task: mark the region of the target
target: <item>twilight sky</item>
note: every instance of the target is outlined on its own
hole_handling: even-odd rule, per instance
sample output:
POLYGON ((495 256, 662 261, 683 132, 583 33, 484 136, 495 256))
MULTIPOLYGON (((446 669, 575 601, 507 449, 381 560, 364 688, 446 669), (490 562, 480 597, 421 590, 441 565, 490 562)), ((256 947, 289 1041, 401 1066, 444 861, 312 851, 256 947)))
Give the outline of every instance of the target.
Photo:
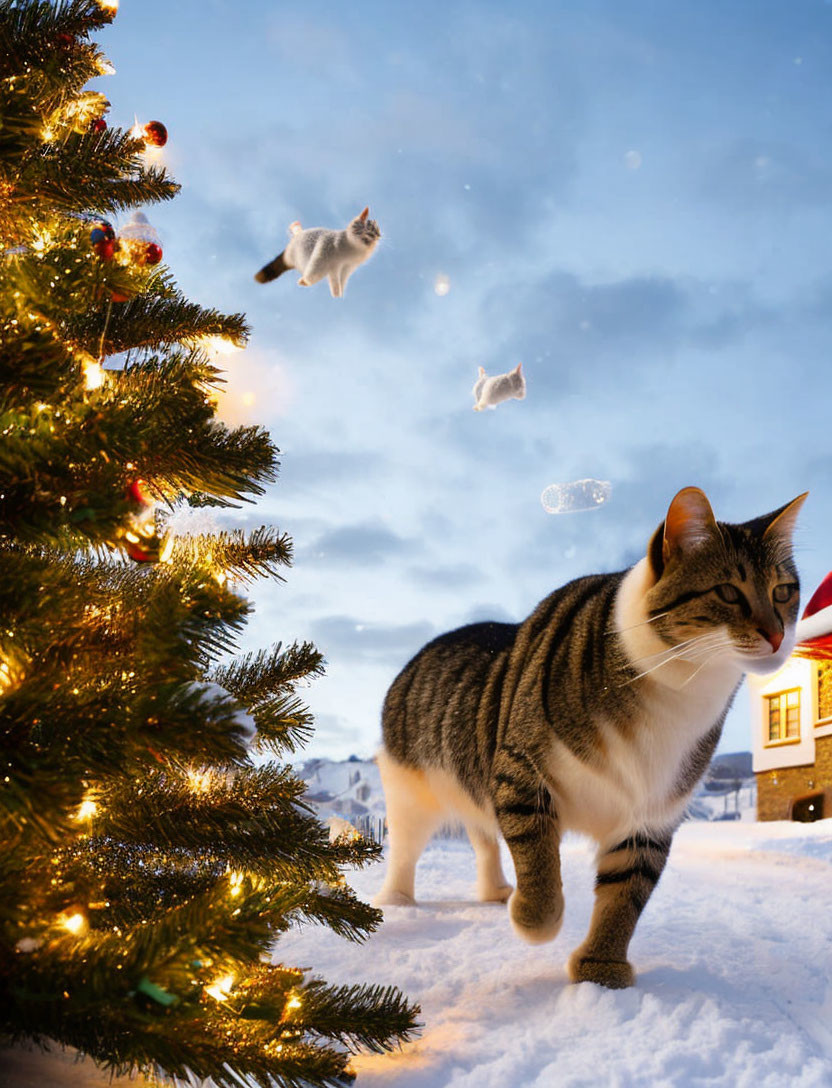
MULTIPOLYGON (((99 39, 118 71, 101 85, 113 102, 112 124, 161 119, 171 132, 163 157, 184 189, 173 204, 147 209, 179 285, 196 302, 247 314, 254 331, 248 351, 224 357, 230 386, 221 413, 229 422, 264 423, 283 452, 280 479, 263 501, 224 520, 239 525, 275 524, 294 537, 296 559, 285 584, 259 583, 245 649, 310 637, 327 655, 328 675, 305 692, 318 721, 307 755, 371 754, 377 742, 382 696, 396 672, 429 637, 478 618, 521 620, 550 590, 581 574, 622 569, 639 559, 676 490, 701 485, 722 521, 746 521, 810 489, 796 543, 805 600, 832 564, 832 445, 828 372, 832 335, 832 3, 821 0, 691 0, 454 2, 319 2, 289 6, 266 0, 123 0, 115 22, 99 39), (341 228, 368 203, 383 232, 378 250, 335 301, 325 283, 303 290, 292 273, 265 287, 252 274, 284 247, 289 222, 341 228), (545 486, 588 476, 612 482, 611 500, 590 512, 547 515, 539 499, 545 486), (474 414, 471 390, 479 365, 496 374, 523 362, 528 398, 474 414)), ((743 692, 729 718, 721 750, 750 748, 747 698, 743 692)))

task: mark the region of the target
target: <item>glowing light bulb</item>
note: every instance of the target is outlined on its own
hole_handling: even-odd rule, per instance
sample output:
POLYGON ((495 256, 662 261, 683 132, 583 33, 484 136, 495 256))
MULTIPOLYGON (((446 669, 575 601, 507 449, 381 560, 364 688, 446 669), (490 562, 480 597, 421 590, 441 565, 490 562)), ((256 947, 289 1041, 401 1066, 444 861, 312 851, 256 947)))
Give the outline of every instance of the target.
POLYGON ((60 921, 63 927, 71 933, 77 936, 83 933, 86 929, 87 925, 87 921, 83 914, 76 912, 70 915, 65 915, 61 917, 60 921))
POLYGON ((286 1003, 285 1007, 286 1011, 293 1011, 300 1008, 302 1005, 302 1000, 296 993, 295 995, 290 996, 286 1003))
POLYGON ((90 358, 84 360, 82 364, 84 372, 85 386, 86 390, 94 390, 100 388, 104 383, 106 379, 106 373, 104 369, 97 360, 90 358))
POLYGON ((52 242, 52 237, 49 231, 36 232, 35 237, 31 244, 31 249, 37 253, 43 253, 52 242))
POLYGON ((229 338, 218 335, 206 335, 195 337, 192 342, 197 346, 209 352, 217 354, 230 354, 243 349, 238 345, 229 338))
POLYGON ((119 6, 119 0, 98 0, 100 7, 109 14, 114 15, 117 13, 119 6))
POLYGON ((98 806, 96 802, 90 799, 86 799, 80 805, 75 815, 75 819, 80 822, 91 820, 98 810, 98 806))
POLYGON ((11 685, 12 680, 10 666, 4 662, 0 666, 0 687, 7 687, 11 685))
POLYGON ((165 564, 170 563, 174 547, 174 538, 171 533, 165 540, 159 555, 159 562, 165 564))
POLYGON ((49 142, 53 141, 56 137, 56 133, 51 127, 45 126, 42 130, 41 136, 44 142, 49 142))
POLYGON ((187 772, 187 776, 190 789, 195 793, 200 794, 208 792, 211 787, 212 777, 210 771, 199 771, 191 769, 187 772))
POLYGON ((233 898, 239 895, 242 889, 243 873, 232 872, 229 874, 230 888, 230 894, 233 898))
POLYGON ((217 1001, 221 1002, 225 1001, 233 988, 235 980, 234 976, 230 974, 219 979, 209 987, 206 987, 206 992, 217 1001))

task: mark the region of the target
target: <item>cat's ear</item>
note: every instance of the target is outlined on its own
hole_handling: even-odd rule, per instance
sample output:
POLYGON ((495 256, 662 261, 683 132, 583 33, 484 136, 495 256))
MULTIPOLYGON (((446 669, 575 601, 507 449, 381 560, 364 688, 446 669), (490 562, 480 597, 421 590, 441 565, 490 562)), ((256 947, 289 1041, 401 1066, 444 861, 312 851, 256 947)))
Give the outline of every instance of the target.
POLYGON ((486 373, 484 367, 480 366, 478 368, 479 377, 483 377, 486 373))
POLYGON ((770 541, 779 541, 790 544, 793 533, 796 526, 797 517, 804 502, 808 495, 808 491, 803 493, 793 500, 770 514, 765 516, 757 521, 767 523, 762 532, 762 539, 770 541))
POLYGON ((517 365, 512 372, 512 373, 519 374, 521 373, 522 362, 517 364, 517 365))
POLYGON ((665 564, 677 552, 690 552, 705 543, 718 533, 716 522, 709 502, 703 491, 696 487, 685 487, 672 500, 665 518, 662 551, 665 564))
POLYGON ((369 208, 365 207, 358 217, 360 220, 364 221, 368 218, 369 212, 369 208))
POLYGON ((678 492, 671 502, 665 519, 653 535, 648 550, 648 560, 657 580, 673 558, 693 551, 711 539, 719 531, 709 502, 701 488, 687 487, 678 492))

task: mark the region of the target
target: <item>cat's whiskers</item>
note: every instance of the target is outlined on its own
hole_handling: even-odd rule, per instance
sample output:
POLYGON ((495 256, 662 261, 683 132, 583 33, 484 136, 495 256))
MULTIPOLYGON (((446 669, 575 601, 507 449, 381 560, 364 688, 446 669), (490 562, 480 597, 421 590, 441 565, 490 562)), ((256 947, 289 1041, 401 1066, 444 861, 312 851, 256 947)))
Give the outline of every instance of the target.
POLYGON ((684 659, 684 651, 680 651, 669 657, 659 662, 655 665, 647 669, 626 681, 620 686, 626 686, 650 674, 665 665, 675 660, 684 659))
POLYGON ((722 648, 720 644, 716 644, 712 641, 718 636, 720 640, 725 637, 719 632, 709 632, 693 637, 663 651, 637 659, 632 664, 647 660, 660 654, 665 654, 662 660, 624 682, 621 686, 626 686, 650 674, 665 665, 680 659, 689 660, 691 656, 697 658, 701 653, 722 648))
POLYGON ((729 638, 711 648, 695 671, 681 684, 682 689, 695 678, 703 668, 711 662, 714 658, 718 656, 719 652, 726 647, 730 647, 734 645, 733 641, 729 638))
POLYGON ((668 610, 643 620, 624 628, 619 628, 614 626, 606 629, 605 634, 622 634, 626 632, 634 630, 646 624, 652 623, 668 615, 670 610, 668 610))
POLYGON ((665 648, 661 650, 632 659, 630 663, 636 665, 656 658, 663 655, 672 656, 684 648, 708 638, 712 637, 713 632, 708 632, 703 634, 697 635, 681 642, 665 648))
POLYGON ((703 642, 702 646, 696 648, 694 652, 698 654, 713 648, 721 648, 725 646, 734 646, 734 640, 728 635, 724 633, 717 633, 717 637, 712 636, 708 642, 703 642))

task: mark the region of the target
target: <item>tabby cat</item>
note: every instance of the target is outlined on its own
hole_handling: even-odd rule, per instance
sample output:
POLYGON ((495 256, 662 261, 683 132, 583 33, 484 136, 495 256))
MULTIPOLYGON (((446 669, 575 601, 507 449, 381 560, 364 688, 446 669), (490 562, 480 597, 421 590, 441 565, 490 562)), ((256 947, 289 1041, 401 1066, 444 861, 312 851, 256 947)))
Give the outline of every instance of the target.
POLYGON ((377 221, 368 218, 370 209, 366 208, 343 230, 320 228, 303 229, 297 220, 289 226, 290 240, 284 251, 255 274, 255 279, 262 283, 270 282, 291 268, 301 272, 300 286, 312 286, 327 276, 332 297, 342 297, 348 279, 354 270, 371 255, 380 237, 377 221))
POLYGON ((566 829, 588 834, 598 843, 595 905, 587 938, 568 961, 570 979, 618 988, 631 985, 635 976, 626 954, 636 923, 665 865, 673 834, 718 742, 725 716, 745 671, 768 672, 781 666, 791 651, 800 595, 790 538, 805 494, 770 514, 736 525, 716 521, 704 492, 691 486, 676 494, 643 559, 625 572, 582 577, 553 592, 521 625, 483 621, 433 639, 410 662, 391 685, 383 709, 383 746, 378 759, 386 795, 390 840, 389 864, 377 905, 413 903, 415 863, 434 830, 451 815, 463 820, 476 853, 479 898, 508 902, 513 929, 531 944, 553 939, 564 915, 558 843, 566 829), (516 889, 511 889, 500 867, 498 832, 505 838, 515 866, 516 889))

